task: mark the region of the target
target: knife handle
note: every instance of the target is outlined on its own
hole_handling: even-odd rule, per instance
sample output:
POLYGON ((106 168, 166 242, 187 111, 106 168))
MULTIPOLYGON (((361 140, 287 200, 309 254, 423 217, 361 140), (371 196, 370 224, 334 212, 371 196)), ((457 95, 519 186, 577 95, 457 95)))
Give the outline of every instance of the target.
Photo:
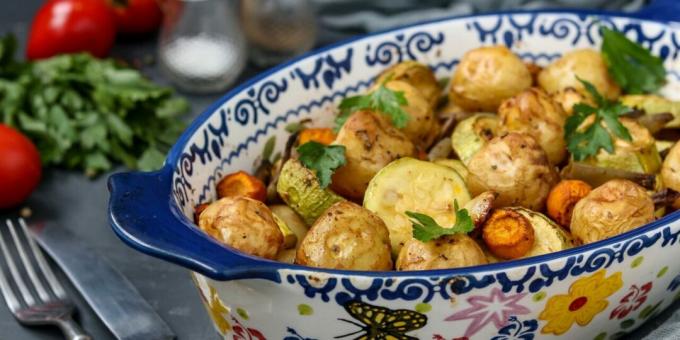
POLYGON ((92 340, 92 337, 88 334, 69 316, 68 317, 64 317, 57 320, 57 325, 62 331, 66 339, 71 340, 92 340))
POLYGON ((114 174, 107 180, 110 193, 109 210, 109 221, 114 231, 125 243, 142 252, 180 265, 217 280, 225 280, 249 278, 261 278, 277 281, 278 277, 277 269, 283 266, 281 263, 254 257, 237 251, 221 244, 203 232, 184 216, 175 202, 172 190, 172 170, 167 164, 158 172, 129 172, 114 174))

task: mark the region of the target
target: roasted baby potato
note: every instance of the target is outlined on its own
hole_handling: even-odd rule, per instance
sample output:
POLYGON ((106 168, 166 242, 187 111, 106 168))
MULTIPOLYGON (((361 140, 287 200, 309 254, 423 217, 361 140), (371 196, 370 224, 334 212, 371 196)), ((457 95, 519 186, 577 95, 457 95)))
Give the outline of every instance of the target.
POLYGON ((362 110, 354 113, 349 117, 338 133, 335 143, 346 147, 346 164, 338 169, 334 173, 331 186, 337 193, 360 202, 363 197, 369 182, 379 170, 392 161, 403 157, 415 155, 416 149, 413 143, 399 130, 394 127, 380 114, 366 110, 362 110))
POLYGON ((283 236, 276 223, 269 208, 263 202, 242 196, 226 197, 213 202, 199 216, 199 227, 205 232, 220 242, 248 254, 274 260, 283 244, 283 236))
POLYGON ((581 244, 587 244, 615 236, 643 225, 654 220, 654 203, 644 188, 630 181, 617 179, 608 182, 596 188, 578 202, 574 208, 570 228, 571 232, 577 242, 581 244))
POLYGON ((407 101, 407 105, 402 107, 409 114, 409 119, 407 125, 401 130, 416 146, 422 150, 426 150, 433 142, 437 136, 440 128, 440 124, 436 118, 432 108, 426 99, 418 90, 417 88, 404 81, 391 80, 383 86, 395 92, 403 92, 404 96, 407 101))
POLYGON ((556 93, 569 87, 572 87, 584 95, 590 97, 583 85, 576 77, 580 78, 593 84, 599 92, 605 97, 611 100, 617 99, 622 91, 610 76, 607 67, 601 54, 593 49, 580 49, 565 53, 562 57, 543 69, 538 76, 538 82, 540 86, 550 94, 556 93))
POLYGON ((429 67, 416 61, 404 61, 390 67, 381 73, 376 80, 377 85, 389 80, 403 81, 415 87, 422 96, 429 104, 432 109, 437 105, 442 91, 439 84, 432 71, 429 67))
POLYGON ((415 239, 408 240, 399 253, 396 263, 396 269, 402 271, 425 270, 456 268, 486 264, 487 260, 485 254, 476 241, 466 235, 458 234, 454 235, 448 235, 425 243, 415 239))
POLYGON ((314 267, 351 270, 363 270, 384 271, 391 270, 393 265, 390 244, 389 233, 384 223, 378 216, 356 204, 347 201, 343 201, 334 204, 324 212, 310 229, 302 241, 297 251, 295 263, 314 267))
POLYGON ((564 128, 566 116, 561 106, 556 103, 542 89, 533 87, 523 91, 516 95, 503 101, 497 112, 501 120, 501 132, 515 132, 524 133, 533 137, 545 151, 551 164, 555 165, 561 163, 567 155, 566 144, 564 138, 564 128))
POLYGON ((495 202, 496 207, 521 206, 538 211, 543 210, 549 191, 559 178, 553 166, 549 163, 546 153, 531 136, 517 133, 509 133, 502 136, 496 137, 483 146, 471 159, 468 165, 469 174, 467 180, 468 188, 474 196, 486 191, 494 191, 499 195, 495 202))
POLYGON ((625 170, 633 172, 652 174, 657 173, 661 165, 661 158, 656 148, 654 136, 643 126, 633 119, 627 118, 619 118, 624 127, 628 130, 632 138, 632 141, 627 141, 618 137, 614 134, 610 134, 614 142, 614 152, 612 155, 604 149, 600 149, 594 157, 590 157, 584 160, 584 163, 606 168, 612 168, 625 170))
POLYGON ((477 48, 469 51, 465 54, 456 68, 451 81, 449 96, 452 101, 467 111, 474 112, 495 112, 502 101, 532 86, 532 77, 527 67, 521 59, 504 46, 490 46, 477 48))
POLYGON ((556 92, 551 94, 552 99, 561 106, 563 110, 567 116, 571 116, 573 113, 573 106, 579 103, 583 103, 587 104, 591 106, 595 106, 591 99, 583 94, 572 87, 567 87, 556 92))
POLYGON ((471 199, 463 180, 457 172, 450 168, 432 163, 411 158, 402 158, 391 163, 385 167, 371 180, 364 199, 364 207, 374 212, 384 221, 388 228, 392 246, 393 256, 397 257, 403 245, 412 238, 412 224, 404 211, 411 211, 429 215, 441 226, 452 226, 455 222, 454 200, 462 207, 471 199))
POLYGON ((451 137, 452 148, 458 157, 466 166, 474 154, 485 144, 494 137, 498 135, 500 126, 500 120, 498 116, 494 114, 482 113, 478 113, 460 122, 455 128, 451 137))
POLYGON ((314 172, 305 167, 296 159, 289 159, 283 166, 277 184, 277 191, 284 202, 300 215, 307 225, 311 225, 325 210, 333 204, 344 199, 328 189, 322 189, 314 172))

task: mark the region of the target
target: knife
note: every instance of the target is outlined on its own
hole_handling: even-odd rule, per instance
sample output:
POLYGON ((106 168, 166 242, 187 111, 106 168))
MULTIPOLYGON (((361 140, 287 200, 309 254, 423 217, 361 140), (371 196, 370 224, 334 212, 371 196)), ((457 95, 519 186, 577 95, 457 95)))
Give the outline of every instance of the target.
POLYGON ((157 340, 174 339, 175 335, 166 324, 126 278, 93 250, 76 241, 76 236, 67 230, 50 223, 30 223, 29 228, 42 248, 52 257, 103 322, 118 340, 157 340))

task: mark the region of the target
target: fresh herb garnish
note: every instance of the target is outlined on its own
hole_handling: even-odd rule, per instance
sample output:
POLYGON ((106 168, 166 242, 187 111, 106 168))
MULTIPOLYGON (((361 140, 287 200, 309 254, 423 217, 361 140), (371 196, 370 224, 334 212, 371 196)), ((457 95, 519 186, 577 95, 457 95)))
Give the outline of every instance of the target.
POLYGON ((272 163, 272 156, 276 143, 276 138, 277 137, 273 136, 267 140, 263 149, 262 156, 261 156, 263 161, 267 161, 271 163, 272 163))
POLYGON ((412 236, 416 239, 422 242, 427 242, 441 237, 446 235, 461 234, 466 234, 474 230, 474 224, 467 210, 465 209, 459 209, 457 201, 454 201, 454 207, 456 216, 456 220, 454 226, 450 228, 445 228, 437 224, 437 222, 431 217, 424 214, 408 211, 404 212, 411 218, 412 226, 412 236))
POLYGON ((623 34, 617 31, 612 30, 606 27, 602 27, 603 41, 601 47, 602 54, 609 71, 613 78, 627 93, 631 94, 650 93, 655 92, 665 83, 666 71, 660 58, 651 54, 649 50, 630 40, 623 34))
POLYGON ((603 97, 592 84, 580 78, 578 78, 595 102, 598 107, 594 107, 584 103, 578 103, 573 106, 573 112, 575 113, 566 120, 565 129, 565 140, 567 143, 567 148, 577 162, 586 159, 587 157, 596 155, 599 149, 603 148, 610 154, 614 152, 613 142, 610 132, 616 136, 627 141, 631 141, 632 137, 627 129, 619 120, 620 116, 630 111, 630 109, 617 101, 610 101, 603 97), (591 116, 593 116, 591 124, 584 128, 581 126, 591 116), (603 126, 602 121, 607 126, 603 126))
POLYGON ((34 62, 19 61, 14 58, 16 44, 10 35, 0 39, 0 122, 17 128, 31 138, 40 152, 43 164, 84 170, 88 176, 109 170, 115 163, 122 163, 132 169, 153 170, 162 166, 167 151, 186 125, 179 116, 189 110, 188 101, 173 96, 173 91, 169 88, 160 86, 143 77, 138 71, 123 67, 111 59, 98 59, 86 54, 74 54, 62 55, 34 62))
POLYGON ((398 128, 404 128, 407 124, 410 118, 409 114, 401 107, 408 104, 403 91, 393 91, 384 86, 392 77, 387 77, 380 85, 377 89, 364 95, 353 96, 343 99, 339 106, 340 113, 335 120, 335 132, 337 133, 345 122, 353 112, 365 109, 375 110, 390 117, 392 124, 398 128))
POLYGON ((314 141, 310 141, 298 147, 297 150, 299 154, 299 161, 307 168, 315 171, 321 187, 326 188, 330 183, 333 172, 338 168, 346 164, 345 153, 345 146, 339 145, 324 145, 314 141))

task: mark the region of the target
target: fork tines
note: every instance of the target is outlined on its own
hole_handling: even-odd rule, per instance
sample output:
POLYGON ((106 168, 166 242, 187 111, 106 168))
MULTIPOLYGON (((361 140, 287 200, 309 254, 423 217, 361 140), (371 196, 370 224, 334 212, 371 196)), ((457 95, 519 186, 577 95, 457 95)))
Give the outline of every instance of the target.
POLYGON ((15 223, 7 218, 6 223, 11 238, 4 238, 8 235, 0 227, 0 245, 3 261, 0 261, 0 289, 10 310, 14 313, 21 308, 22 303, 26 306, 66 299, 66 293, 54 274, 34 240, 29 233, 25 221, 20 218, 18 222, 19 228, 15 227, 15 223), (22 266, 17 266, 17 261, 12 254, 10 247, 13 244, 22 266), (26 277, 32 285, 33 289, 37 294, 37 298, 26 283, 26 277), (1 262, 5 263, 8 269, 7 273, 2 267, 1 262), (20 272, 21 268, 25 269, 25 273, 20 272), (37 272, 33 262, 37 263, 37 272), (12 288, 11 281, 17 290, 12 288), (42 282, 47 282, 47 288, 42 282))

